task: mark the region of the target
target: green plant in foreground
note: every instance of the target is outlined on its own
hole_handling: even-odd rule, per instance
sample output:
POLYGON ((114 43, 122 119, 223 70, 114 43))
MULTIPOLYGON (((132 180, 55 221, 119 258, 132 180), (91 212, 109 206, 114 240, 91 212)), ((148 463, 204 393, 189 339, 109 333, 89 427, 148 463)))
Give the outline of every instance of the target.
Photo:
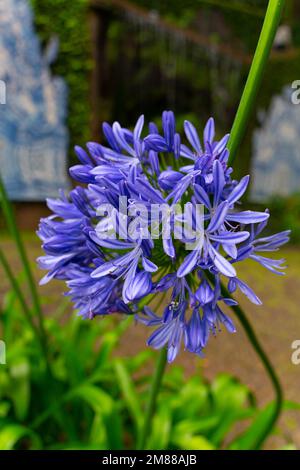
MULTIPOLYGON (((0 320, 8 347, 7 365, 0 368, 0 449, 133 449, 142 431, 146 392, 149 385, 148 363, 153 361, 155 354, 150 350, 141 352, 138 356, 119 359, 112 354, 130 323, 126 319, 113 329, 109 318, 97 323, 91 328, 79 318, 72 318, 62 327, 65 304, 60 305, 54 315, 46 318, 45 325, 49 339, 52 375, 48 374, 43 356, 41 356, 38 338, 28 324, 13 292, 6 293, 0 320)), ((263 435, 270 416, 271 405, 261 411, 257 407, 253 396, 247 388, 229 375, 220 375, 210 385, 198 375, 186 380, 180 367, 174 366, 164 376, 151 431, 147 437, 144 447, 154 449, 216 449, 223 448, 246 449, 255 448, 257 440, 263 435), (251 425, 245 428, 250 419, 251 425)))

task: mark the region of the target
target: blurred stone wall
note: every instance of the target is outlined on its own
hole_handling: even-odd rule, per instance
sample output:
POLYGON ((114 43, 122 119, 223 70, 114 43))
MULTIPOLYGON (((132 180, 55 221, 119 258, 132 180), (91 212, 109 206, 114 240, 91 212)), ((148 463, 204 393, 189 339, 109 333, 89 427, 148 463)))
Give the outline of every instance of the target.
POLYGON ((52 77, 50 67, 57 53, 58 47, 57 41, 54 37, 43 55, 41 46, 33 28, 33 21, 32 12, 27 0, 1 0, 0 7, 0 78, 5 85, 6 91, 6 102, 0 105, 0 157, 1 173, 10 198, 19 201, 36 201, 57 195, 58 188, 68 188, 68 182, 66 168, 66 157, 68 141, 68 132, 65 124, 67 104, 67 90, 64 81, 59 77, 52 77))

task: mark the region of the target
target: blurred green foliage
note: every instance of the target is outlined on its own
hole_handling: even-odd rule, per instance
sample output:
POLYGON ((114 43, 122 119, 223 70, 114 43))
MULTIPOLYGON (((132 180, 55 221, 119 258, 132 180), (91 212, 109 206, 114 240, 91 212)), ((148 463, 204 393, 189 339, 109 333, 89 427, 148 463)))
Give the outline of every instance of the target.
POLYGON ((270 230, 275 231, 282 231, 287 229, 291 229, 291 243, 300 243, 300 193, 297 193, 288 197, 273 197, 266 205, 270 210, 272 216, 270 219, 270 230))
MULTIPOLYGON (((215 19, 210 14, 216 12, 220 12, 235 36, 239 38, 246 50, 252 51, 256 45, 268 0, 195 0, 165 0, 163 3, 158 0, 132 0, 136 3, 141 4, 147 8, 158 10, 161 14, 175 22, 180 26, 184 28, 189 26, 193 26, 199 15, 205 15, 208 23, 210 23, 215 19)), ((217 40, 218 31, 216 27, 215 35, 217 40)))
MULTIPOLYGON (((29 327, 14 292, 7 292, 0 316, 0 325, 7 347, 7 365, 0 365, 0 449, 134 449, 142 426, 148 390, 155 353, 149 348, 132 357, 116 357, 115 350, 122 335, 125 335, 131 319, 118 319, 108 317, 102 321, 96 320, 91 323, 74 316, 65 321, 68 303, 64 301, 51 315, 45 318, 46 331, 49 339, 49 353, 51 373, 47 370, 38 341, 29 327)), ((183 449, 187 450, 228 448, 241 449, 255 448, 257 440, 268 424, 273 403, 261 410, 256 405, 254 397, 247 387, 228 375, 218 375, 210 385, 199 374, 186 380, 182 368, 173 365, 164 378, 151 433, 148 437, 147 449, 183 449)))
MULTIPOLYGON (((178 116, 189 114, 197 124, 202 124, 211 114, 215 115, 220 135, 230 128, 248 70, 240 66, 230 66, 225 59, 215 61, 213 57, 208 58, 205 51, 193 46, 174 43, 174 38, 168 38, 153 28, 136 24, 122 14, 116 14, 117 8, 107 9, 104 17, 107 22, 107 41, 104 45, 105 51, 103 95, 99 111, 99 129, 101 121, 118 119, 132 126, 140 113, 145 113, 147 118, 155 119, 164 108, 173 108, 178 116), (130 80, 123 79, 130 76, 130 80)), ((65 77, 69 88, 69 102, 68 125, 70 132, 70 149, 76 144, 82 145, 91 139, 91 115, 90 74, 94 65, 91 56, 91 36, 89 18, 89 0, 31 0, 34 10, 36 27, 44 46, 54 33, 60 38, 59 60, 53 66, 54 72, 65 77)), ((136 4, 158 13, 162 17, 170 20, 182 28, 190 28, 196 31, 205 24, 205 31, 200 30, 216 42, 230 41, 233 46, 252 54, 260 31, 267 0, 234 0, 230 2, 222 0, 132 0, 136 4)), ((258 101, 260 107, 268 108, 271 97, 294 79, 300 67, 298 57, 286 60, 284 53, 282 57, 270 63, 258 101)), ((253 119, 242 151, 241 166, 236 170, 242 174, 249 169, 251 154, 251 136, 257 121, 253 119)), ((288 0, 285 20, 293 26, 294 45, 300 44, 300 26, 294 19, 292 12, 293 0, 288 0)))

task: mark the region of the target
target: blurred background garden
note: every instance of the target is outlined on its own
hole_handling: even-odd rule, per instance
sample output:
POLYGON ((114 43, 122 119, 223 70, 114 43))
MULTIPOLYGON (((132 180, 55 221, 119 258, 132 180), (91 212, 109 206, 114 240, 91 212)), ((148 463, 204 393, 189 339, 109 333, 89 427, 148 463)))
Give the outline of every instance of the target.
MULTIPOLYGON (((49 215, 44 199, 56 196, 59 189, 71 189, 67 168, 76 161, 73 147, 91 141, 103 142, 101 122, 120 121, 132 128, 142 112, 148 120, 158 122, 164 109, 175 110, 179 128, 187 118, 200 129, 211 115, 215 117, 218 137, 229 132, 240 100, 267 7, 266 0, 0 0, 0 153, 1 175, 9 201, 2 195, 1 202, 3 213, 0 222, 1 270, 0 338, 2 347, 0 370, 0 449, 134 449, 143 422, 145 401, 156 353, 145 346, 147 331, 130 318, 119 316, 85 321, 77 317, 68 298, 63 295, 66 286, 56 281, 43 287, 38 286, 42 274, 35 261, 42 251, 36 233, 40 218, 49 215)), ((292 230, 291 243, 280 252, 287 261, 287 277, 275 278, 250 262, 242 268, 243 279, 251 285, 263 301, 263 306, 257 307, 238 297, 280 379, 284 392, 283 413, 271 436, 264 439, 274 404, 274 392, 263 367, 239 325, 235 336, 225 332, 211 341, 202 360, 182 351, 175 364, 168 367, 147 447, 158 449, 300 449, 300 366, 292 362, 293 343, 300 338, 300 185, 300 101, 295 102, 296 80, 300 80, 300 3, 295 0, 288 0, 251 120, 234 166, 236 178, 251 173, 251 184, 247 196, 248 206, 260 210, 271 209, 270 231, 292 230)))

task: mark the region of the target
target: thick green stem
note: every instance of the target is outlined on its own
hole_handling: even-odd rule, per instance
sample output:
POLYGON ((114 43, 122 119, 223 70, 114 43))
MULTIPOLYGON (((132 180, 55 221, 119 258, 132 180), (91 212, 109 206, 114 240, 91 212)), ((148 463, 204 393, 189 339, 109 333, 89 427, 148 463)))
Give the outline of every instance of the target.
POLYGON ((230 153, 229 163, 232 164, 236 158, 237 150, 241 142, 244 135, 255 100, 258 91, 274 40, 277 29, 280 21, 285 0, 269 0, 268 6, 259 40, 244 90, 233 125, 228 146, 230 153))
POLYGON ((167 362, 167 351, 165 347, 159 354, 154 375, 150 389, 148 401, 146 410, 144 423, 140 434, 138 437, 138 442, 137 449, 142 451, 145 447, 146 441, 151 431, 152 421, 155 411, 157 400, 158 395, 162 381, 167 362))
MULTIPOLYGON (((267 355, 260 344, 258 339, 246 315, 239 305, 231 307, 241 323, 249 340, 257 354, 263 364, 273 386, 275 395, 275 404, 272 416, 264 432, 258 438, 256 444, 255 449, 259 449, 273 430, 282 410, 283 400, 283 391, 280 382, 270 361, 267 355)), ((233 298, 226 287, 222 284, 222 295, 226 298, 233 298)))
POLYGON ((38 319, 40 332, 43 338, 43 341, 46 346, 46 335, 44 327, 43 316, 38 294, 36 288, 35 281, 31 270, 30 265, 16 222, 12 207, 7 195, 1 176, 0 177, 0 195, 1 203, 5 219, 6 219, 7 226, 14 240, 19 253, 19 255, 23 265, 31 295, 35 311, 37 315, 38 319))

